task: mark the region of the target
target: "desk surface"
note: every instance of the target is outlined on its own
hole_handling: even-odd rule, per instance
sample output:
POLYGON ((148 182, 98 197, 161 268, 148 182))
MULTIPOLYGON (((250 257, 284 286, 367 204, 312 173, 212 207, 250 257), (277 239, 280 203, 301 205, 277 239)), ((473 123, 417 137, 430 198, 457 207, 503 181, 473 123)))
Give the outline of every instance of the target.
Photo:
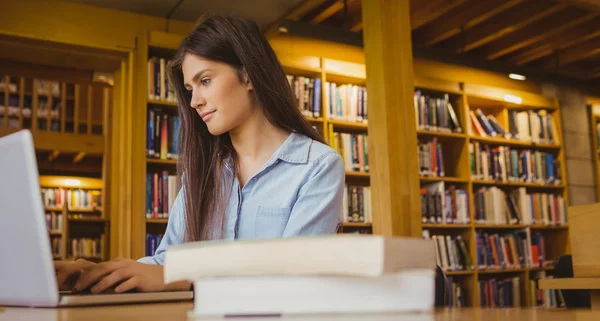
MULTIPOLYGON (((589 310, 539 309, 486 309, 464 308, 462 309, 438 309, 431 313, 413 314, 352 315, 348 316, 341 315, 321 316, 300 316, 280 318, 275 317, 263 318, 237 318, 228 320, 243 321, 274 321, 278 320, 317 321, 333 320, 338 321, 415 321, 504 321, 600 321, 600 313, 589 310)), ((107 321, 173 321, 188 320, 187 313, 193 308, 192 303, 169 303, 77 308, 44 309, 22 308, 7 308, 0 313, 0 321, 13 320, 66 321, 79 320, 94 321, 98 320, 107 321)))

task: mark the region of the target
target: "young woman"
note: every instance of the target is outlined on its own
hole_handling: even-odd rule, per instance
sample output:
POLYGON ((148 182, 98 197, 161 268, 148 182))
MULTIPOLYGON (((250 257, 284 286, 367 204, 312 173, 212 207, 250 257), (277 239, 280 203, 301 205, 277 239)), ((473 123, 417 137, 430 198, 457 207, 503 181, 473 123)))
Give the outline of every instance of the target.
POLYGON ((154 256, 143 258, 137 261, 122 259, 96 264, 83 260, 68 263, 56 262, 57 281, 61 289, 69 288, 75 282, 73 289, 77 291, 88 289, 97 294, 111 288, 118 292, 131 290, 156 291, 190 288, 187 282, 165 285, 163 281, 163 267, 165 251, 170 245, 184 242, 223 239, 236 240, 289 237, 335 233, 341 217, 345 173, 343 160, 339 154, 325 144, 313 128, 305 121, 298 108, 292 91, 274 52, 256 24, 232 17, 214 16, 204 20, 182 41, 169 68, 169 77, 176 91, 182 121, 181 126, 178 172, 182 178, 182 188, 173 205, 166 232, 154 256))

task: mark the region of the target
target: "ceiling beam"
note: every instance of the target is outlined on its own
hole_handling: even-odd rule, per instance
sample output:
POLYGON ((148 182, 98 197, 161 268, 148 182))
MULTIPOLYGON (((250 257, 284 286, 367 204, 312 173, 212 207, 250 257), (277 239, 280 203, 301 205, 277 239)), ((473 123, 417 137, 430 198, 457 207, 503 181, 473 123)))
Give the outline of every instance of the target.
POLYGON ((326 20, 344 8, 344 2, 341 0, 337 0, 329 6, 319 13, 312 19, 310 21, 311 24, 318 24, 326 20))
POLYGON ((566 7, 564 4, 556 5, 549 2, 527 1, 512 10, 508 10, 477 26, 477 28, 473 28, 451 39, 444 45, 449 49, 464 53, 470 51, 488 43, 505 35, 520 29, 553 13, 566 7))
POLYGON ((438 19, 441 23, 434 23, 426 25, 414 31, 413 37, 413 41, 424 46, 429 47, 460 33, 463 28, 466 30, 476 25, 481 23, 489 18, 514 6, 524 1, 522 0, 491 0, 487 1, 479 1, 462 6, 446 13, 438 19))
POLYGON ((556 34, 545 43, 539 43, 526 49, 511 57, 508 60, 511 64, 522 65, 552 54, 556 49, 564 49, 600 35, 600 18, 597 17, 582 24, 574 28, 573 27, 556 34))
POLYGON ((73 160, 73 164, 79 163, 86 155, 86 153, 84 152, 80 152, 74 156, 73 160))
POLYGON ((306 0, 308 1, 303 1, 299 6, 295 8, 289 13, 285 16, 286 19, 294 21, 298 21, 300 20, 309 13, 311 12, 320 6, 326 1, 324 0, 306 0))
POLYGON ((350 25, 350 31, 355 32, 361 31, 362 29, 362 21, 360 21, 356 23, 350 25))
POLYGON ((552 55, 540 62, 541 67, 546 69, 559 68, 570 64, 576 61, 590 57, 595 55, 600 54, 600 35, 594 38, 587 41, 557 52, 558 58, 552 55))
POLYGON ((559 0, 560 2, 592 11, 600 13, 600 1, 596 0, 559 0))
MULTIPOLYGON (((411 25, 413 30, 420 27, 437 18, 449 11, 459 6, 468 0, 427 0, 425 5, 418 8, 414 11, 410 13, 411 25)), ((416 1, 418 0, 411 0, 416 1)))
POLYGON ((53 150, 48 156, 48 162, 52 162, 55 159, 60 155, 60 151, 58 150, 53 150))
POLYGON ((580 25, 598 16, 598 13, 585 14, 582 9, 574 8, 570 8, 564 12, 557 12, 531 25, 509 37, 504 37, 481 48, 481 55, 489 59, 496 59, 521 49, 532 45, 552 37, 567 29, 580 25))

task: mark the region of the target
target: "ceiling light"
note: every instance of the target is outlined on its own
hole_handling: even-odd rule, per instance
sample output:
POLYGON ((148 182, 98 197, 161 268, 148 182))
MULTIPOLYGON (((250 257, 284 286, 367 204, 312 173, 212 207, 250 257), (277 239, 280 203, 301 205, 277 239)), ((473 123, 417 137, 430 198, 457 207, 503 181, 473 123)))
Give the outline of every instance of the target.
POLYGON ((527 78, 523 75, 512 73, 510 73, 509 76, 509 78, 517 80, 519 80, 523 81, 527 78))

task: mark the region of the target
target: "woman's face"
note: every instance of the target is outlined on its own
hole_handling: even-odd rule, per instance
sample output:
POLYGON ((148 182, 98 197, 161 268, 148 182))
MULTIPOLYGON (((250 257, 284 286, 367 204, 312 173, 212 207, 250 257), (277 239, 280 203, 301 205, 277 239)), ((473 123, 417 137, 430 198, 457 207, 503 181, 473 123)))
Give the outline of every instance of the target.
POLYGON ((251 92, 252 88, 251 84, 246 81, 246 76, 241 82, 238 74, 232 67, 226 64, 209 60, 192 54, 186 54, 182 63, 184 86, 192 94, 191 107, 195 109, 207 126, 210 133, 216 136, 229 131, 237 127, 252 114, 254 106, 251 92))

